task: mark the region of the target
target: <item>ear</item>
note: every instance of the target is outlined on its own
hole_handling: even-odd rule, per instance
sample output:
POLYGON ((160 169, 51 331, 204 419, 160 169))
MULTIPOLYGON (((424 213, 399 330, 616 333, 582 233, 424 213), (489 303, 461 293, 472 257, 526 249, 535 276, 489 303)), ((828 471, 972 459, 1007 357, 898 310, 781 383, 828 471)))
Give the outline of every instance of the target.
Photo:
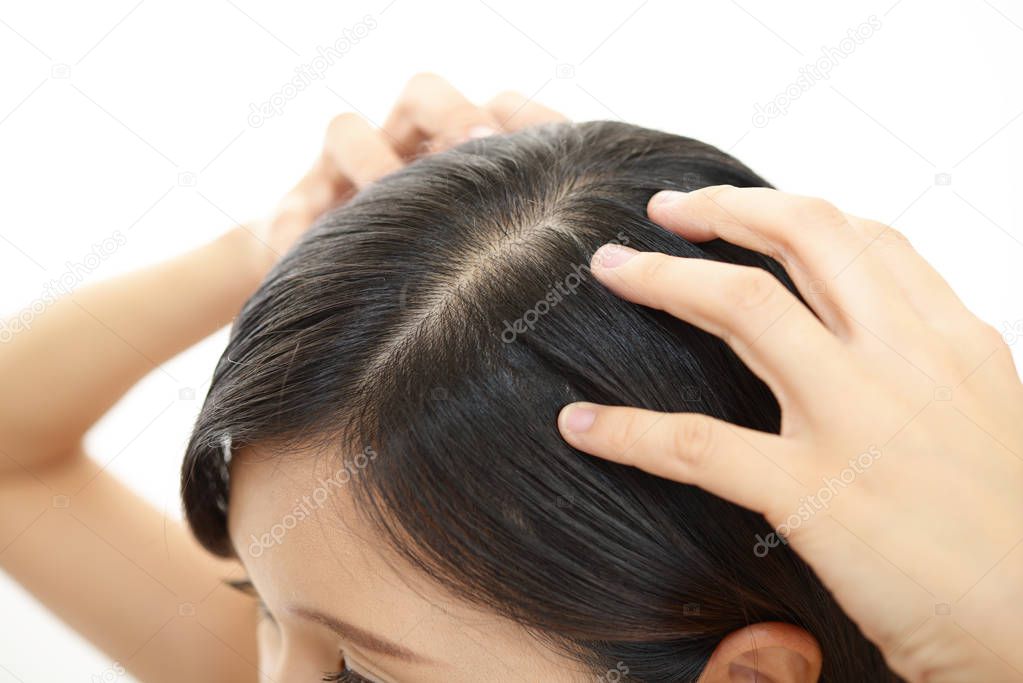
POLYGON ((805 630, 795 625, 778 622, 765 622, 747 626, 728 635, 716 648, 697 683, 817 683, 822 667, 822 654, 816 639, 805 630))

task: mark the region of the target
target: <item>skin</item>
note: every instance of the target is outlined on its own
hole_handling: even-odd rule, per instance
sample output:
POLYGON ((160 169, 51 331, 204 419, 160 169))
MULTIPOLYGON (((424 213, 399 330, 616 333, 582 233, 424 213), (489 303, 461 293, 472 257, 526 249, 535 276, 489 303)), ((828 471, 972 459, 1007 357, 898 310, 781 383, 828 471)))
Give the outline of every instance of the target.
POLYGON ((409 161, 417 146, 425 153, 482 133, 507 131, 563 117, 515 93, 504 93, 480 108, 438 77, 426 73, 409 82, 381 130, 346 113, 330 122, 323 149, 310 168, 267 219, 235 227, 208 244, 147 269, 81 289, 52 305, 34 320, 31 328, 0 346, 0 546, 0 566, 56 614, 141 681, 203 682, 287 680, 276 665, 262 667, 256 637, 261 621, 254 599, 224 585, 225 580, 245 577, 241 563, 212 558, 177 520, 166 516, 108 473, 102 465, 118 454, 87 454, 81 444, 86 431, 141 378, 170 358, 228 324, 273 264, 320 214, 345 200, 360 188, 409 161))
POLYGON ((972 315, 938 275, 893 228, 844 213, 825 201, 756 188, 711 187, 688 193, 659 193, 649 202, 649 216, 666 228, 698 241, 718 237, 771 255, 783 263, 810 306, 805 306, 764 271, 606 246, 594 255, 594 274, 625 299, 670 312, 723 338, 776 393, 783 412, 781 435, 760 433, 697 414, 664 415, 630 408, 577 404, 566 407, 558 419, 564 437, 577 448, 706 490, 761 513, 777 529, 831 477, 837 477, 858 454, 870 453, 861 469, 824 510, 789 525, 787 541, 806 560, 897 672, 911 681, 1023 681, 1023 616, 1018 608, 1023 602, 1023 390, 1009 350, 999 333, 972 315))
MULTIPOLYGON (((475 683, 479 681, 573 683, 590 683, 596 676, 582 664, 538 641, 519 625, 477 607, 466 605, 437 587, 376 541, 380 533, 357 513, 348 491, 349 479, 360 476, 352 453, 338 459, 334 453, 296 452, 281 453, 250 447, 233 455, 231 466, 232 496, 228 528, 235 552, 264 608, 258 631, 259 668, 264 680, 282 683, 318 680, 324 673, 345 667, 375 682, 475 683), (332 477, 342 485, 324 486, 332 477), (273 532, 274 541, 259 541, 273 532)), ((718 648, 700 682, 740 681, 756 672, 780 683, 800 683, 818 680, 822 659, 816 641, 801 629, 784 623, 755 624, 731 634, 718 648)))
POLYGON ((548 650, 513 622, 459 603, 375 543, 380 534, 357 514, 344 485, 328 490, 319 483, 340 471, 339 459, 299 453, 278 454, 249 448, 232 461, 232 499, 228 525, 234 547, 269 613, 260 627, 260 669, 273 681, 313 681, 344 664, 370 680, 391 683, 402 681, 469 683, 480 681, 548 681, 584 683, 593 679, 579 663, 548 650), (253 541, 287 518, 289 527, 277 543, 252 546, 253 541), (299 520, 289 517, 305 495, 310 514, 299 520), (382 647, 350 635, 355 629, 389 644, 382 647), (345 622, 346 628, 329 628, 327 621, 345 622), (315 610, 321 615, 311 619, 308 610, 315 610))
MULTIPOLYGON (((427 74, 412 79, 380 130, 349 113, 333 120, 315 164, 266 220, 235 228, 205 246, 149 269, 84 289, 55 304, 0 352, 0 566, 67 622, 142 681, 309 681, 345 664, 377 681, 587 681, 576 662, 550 650, 512 623, 452 599, 373 543, 374 533, 354 512, 343 488, 265 553, 250 552, 251 539, 281 522, 324 472, 325 458, 244 450, 232 460, 233 487, 229 523, 237 560, 212 559, 175 520, 170 520, 111 476, 81 446, 83 434, 137 381, 164 361, 228 323, 271 265, 319 215, 420 153, 445 148, 473 135, 507 131, 564 117, 512 92, 476 107, 440 78, 427 74), (252 596, 225 587, 222 580, 248 578, 269 614, 261 617, 252 596), (337 625, 341 620, 393 642, 382 647, 337 625)), ((934 443, 906 438, 906 457, 877 488, 848 498, 849 525, 894 556, 930 559, 964 581, 974 567, 960 553, 989 558, 1000 553, 1015 528, 1006 500, 1020 489, 1017 470, 970 426, 939 419, 942 449, 972 458, 952 457, 938 471, 924 458, 934 443), (937 548, 938 530, 953 527, 957 543, 937 548), (980 506, 964 515, 944 502, 953 497, 980 506), (909 500, 921 513, 904 511, 906 480, 918 481, 909 500), (878 531, 880 513, 889 524, 878 531)), ((580 447, 701 486, 774 517, 781 504, 767 505, 763 482, 777 483, 720 425, 587 407, 562 419, 567 439, 580 447), (706 459, 688 446, 712 434, 706 459), (585 431, 576 418, 594 412, 585 431), (739 472, 757 473, 759 488, 739 472)), ((921 680, 998 680, 1004 673, 947 631, 925 625, 896 648, 896 637, 918 612, 893 570, 826 532, 795 534, 791 540, 905 676, 921 680), (859 596, 863 584, 876 585, 878 591, 859 596)), ((806 344, 818 355, 810 368, 786 367, 783 353, 742 355, 778 392, 786 412, 786 439, 802 436, 802 455, 836 453, 853 428, 877 425, 875 389, 891 388, 862 369, 853 379, 838 374, 851 360, 831 347, 812 347, 820 339, 805 320, 785 343, 806 344), (871 399, 845 402, 841 425, 824 421, 826 402, 807 414, 795 412, 797 389, 819 381, 820 373, 831 373, 871 399), (852 381, 870 376, 875 382, 864 387, 852 381), (791 386, 773 381, 792 374, 791 386)), ((700 681, 752 680, 756 673, 789 683, 817 680, 822 659, 814 638, 789 624, 752 624, 723 639, 700 681)), ((657 279, 681 266, 630 271, 651 255, 628 265, 594 271, 618 292, 693 319, 693 311, 716 307, 763 311, 781 295, 760 298, 767 285, 724 287, 726 299, 670 303, 665 292, 698 291, 712 296, 718 288, 689 288, 657 279)), ((1007 427, 1019 386, 1006 379, 1004 354, 995 353, 956 389, 954 403, 1019 453, 1019 432, 1007 427)), ((992 650, 1021 639, 1018 618, 1007 611, 1021 584, 1015 559, 1007 555, 967 595, 980 606, 969 626, 989 637, 992 650)), ((770 231, 739 231, 726 238, 777 254, 800 254, 800 261, 782 259, 791 271, 822 269, 850 239, 843 231, 822 231, 816 249, 773 248, 770 231)), ((797 228, 820 220, 801 200, 765 190, 731 212, 741 216, 776 213, 797 228)), ((711 237, 726 224, 711 202, 687 213, 651 205, 652 218, 697 238, 711 237)), ((886 313, 882 286, 870 288, 865 258, 847 276, 871 305, 857 312, 873 325, 906 320, 902 308, 886 313)), ((933 332, 928 342, 900 336, 900 350, 935 373, 933 332)), ((916 292, 925 267, 912 260, 899 272, 901 292, 916 292)), ((697 322, 737 342, 722 312, 707 311, 697 322)), ((848 300, 819 308, 823 319, 837 326, 848 300)), ((943 573, 917 561, 922 580, 940 579, 943 573)), ((953 323, 948 334, 978 331, 953 323)), ((781 485, 777 497, 796 493, 781 485)), ((971 335, 969 349, 983 351, 971 335)), ((867 358, 884 355, 875 345, 867 358)))

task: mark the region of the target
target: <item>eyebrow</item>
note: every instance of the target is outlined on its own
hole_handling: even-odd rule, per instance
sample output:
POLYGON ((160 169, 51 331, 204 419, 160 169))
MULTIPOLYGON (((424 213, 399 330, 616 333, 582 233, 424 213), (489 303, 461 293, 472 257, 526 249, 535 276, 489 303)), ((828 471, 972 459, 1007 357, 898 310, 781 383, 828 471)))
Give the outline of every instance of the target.
POLYGON ((285 609, 290 613, 312 622, 325 626, 342 638, 362 648, 406 662, 422 664, 433 664, 437 663, 395 642, 337 618, 307 607, 290 605, 285 609))

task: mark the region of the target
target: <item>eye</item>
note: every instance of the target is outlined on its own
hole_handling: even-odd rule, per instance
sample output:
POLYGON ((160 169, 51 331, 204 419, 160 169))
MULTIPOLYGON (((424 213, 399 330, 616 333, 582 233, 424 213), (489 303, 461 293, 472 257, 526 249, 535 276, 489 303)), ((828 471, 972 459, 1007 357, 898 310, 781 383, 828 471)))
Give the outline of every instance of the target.
POLYGON ((326 682, 337 683, 374 683, 374 682, 349 669, 347 665, 343 665, 342 670, 333 673, 329 672, 325 673, 321 680, 326 682))
POLYGON ((233 589, 238 591, 255 599, 258 607, 260 618, 274 622, 274 618, 256 591, 254 586, 250 580, 246 579, 230 580, 225 580, 224 583, 233 589))
MULTIPOLYGON (((251 581, 247 579, 227 580, 224 582, 230 587, 254 598, 257 604, 261 622, 275 625, 276 621, 271 613, 256 591, 251 581)), ((376 682, 352 670, 342 658, 342 669, 336 672, 325 672, 321 680, 328 683, 376 683, 376 682)))
POLYGON ((262 600, 259 600, 257 604, 259 614, 261 619, 268 620, 272 622, 275 621, 273 616, 262 600))

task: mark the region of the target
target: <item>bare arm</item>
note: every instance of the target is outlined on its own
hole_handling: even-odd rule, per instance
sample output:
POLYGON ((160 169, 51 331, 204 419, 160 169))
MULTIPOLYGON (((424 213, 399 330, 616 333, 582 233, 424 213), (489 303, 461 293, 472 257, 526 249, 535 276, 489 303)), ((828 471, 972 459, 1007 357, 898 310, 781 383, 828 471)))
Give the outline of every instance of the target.
POLYGON ((251 233, 240 226, 202 247, 158 265, 86 289, 59 302, 0 350, 0 373, 4 378, 0 405, 0 565, 59 616, 143 681, 193 681, 256 680, 255 613, 250 600, 223 588, 222 579, 238 573, 233 563, 217 560, 204 551, 181 525, 147 503, 85 456, 80 447, 82 435, 128 388, 154 367, 227 323, 258 283, 273 253, 251 233))
POLYGON ((252 600, 224 586, 222 580, 240 575, 235 563, 217 560, 203 550, 184 527, 144 500, 80 452, 59 465, 0 478, 0 559, 3 569, 67 623, 141 681, 257 681, 256 614, 252 600))
POLYGON ((140 377, 230 321, 273 262, 323 212, 357 190, 399 167, 425 143, 434 149, 464 140, 468 131, 488 127, 496 131, 561 119, 557 114, 510 92, 478 109, 435 75, 413 78, 381 131, 352 115, 341 115, 330 125, 324 149, 310 171, 284 199, 269 223, 236 228, 201 248, 142 271, 89 287, 53 305, 28 329, 0 348, 0 509, 0 566, 69 624, 142 681, 194 682, 257 681, 256 614, 251 599, 221 587, 223 579, 239 572, 237 565, 210 557, 182 526, 137 496, 85 455, 80 444, 85 433, 140 377))
POLYGON ((0 446, 5 457, 0 462, 0 474, 10 471, 20 463, 32 464, 62 457, 75 449, 86 430, 137 381, 166 360, 227 324, 259 282, 274 252, 244 228, 238 227, 200 248, 150 268, 94 285, 61 300, 39 316, 32 328, 16 334, 8 344, 0 347, 0 375, 5 378, 0 400, 0 446))

